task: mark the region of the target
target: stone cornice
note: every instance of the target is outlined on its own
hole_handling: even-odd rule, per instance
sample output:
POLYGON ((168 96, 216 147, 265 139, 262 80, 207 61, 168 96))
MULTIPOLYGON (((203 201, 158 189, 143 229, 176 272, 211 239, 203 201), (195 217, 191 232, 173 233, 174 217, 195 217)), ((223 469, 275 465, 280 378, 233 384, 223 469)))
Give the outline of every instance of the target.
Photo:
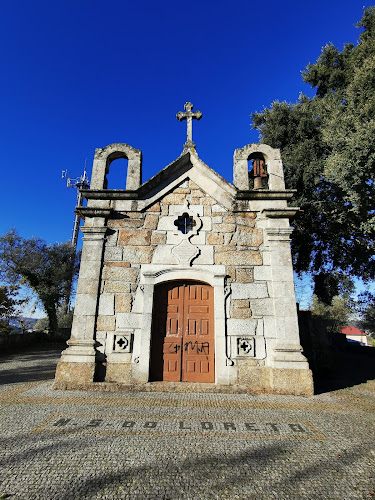
POLYGON ((81 230, 84 234, 84 240, 88 240, 93 241, 101 240, 104 241, 105 236, 107 229, 106 227, 98 227, 84 226, 80 228, 81 230))
POLYGON ((287 241, 289 244, 290 238, 290 236, 293 231, 293 228, 289 227, 290 228, 266 228, 265 230, 266 236, 267 234, 268 241, 287 241))
POLYGON ((296 192, 296 190, 287 190, 277 191, 271 190, 250 190, 246 191, 238 191, 236 198, 239 200, 258 200, 262 199, 267 200, 267 199, 278 200, 287 200, 291 199, 296 192))
POLYGON ((113 210, 113 209, 109 208, 105 208, 85 207, 80 206, 76 207, 76 213, 77 213, 84 219, 87 217, 102 217, 106 218, 110 216, 113 210))
POLYGON ((296 213, 299 209, 299 207, 287 207, 282 209, 274 208, 263 209, 262 214, 266 216, 268 218, 286 218, 290 219, 294 217, 296 213))
POLYGON ((139 199, 138 191, 130 190, 80 190, 85 199, 89 200, 90 199, 99 199, 103 200, 114 199, 118 200, 129 199, 139 199))

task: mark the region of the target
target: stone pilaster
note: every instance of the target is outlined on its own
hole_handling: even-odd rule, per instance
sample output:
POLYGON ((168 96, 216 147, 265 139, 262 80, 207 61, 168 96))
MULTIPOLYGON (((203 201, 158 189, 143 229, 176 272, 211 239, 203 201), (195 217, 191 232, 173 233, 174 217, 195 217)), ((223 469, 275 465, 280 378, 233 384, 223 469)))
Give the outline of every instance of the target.
MULTIPOLYGON (((81 384, 93 381, 95 369, 95 331, 98 303, 101 270, 106 227, 99 227, 85 226, 81 228, 84 235, 80 269, 71 337, 67 343, 68 347, 63 353, 56 370, 55 383, 56 387, 73 384, 81 384)), ((105 220, 99 219, 97 224, 103 224, 105 220)))
POLYGON ((291 252, 290 247, 290 235, 293 230, 289 227, 283 227, 280 219, 280 226, 265 229, 267 239, 271 268, 271 294, 273 299, 276 337, 273 349, 273 355, 270 361, 271 369, 271 385, 273 390, 280 393, 313 394, 313 384, 312 375, 307 360, 303 355, 300 343, 296 305, 291 252))
POLYGON ((143 310, 142 314, 140 335, 135 338, 133 358, 132 379, 135 384, 143 384, 149 382, 149 371, 151 347, 152 313, 153 315, 154 286, 152 283, 152 275, 145 274, 145 284, 141 286, 143 297, 143 310))

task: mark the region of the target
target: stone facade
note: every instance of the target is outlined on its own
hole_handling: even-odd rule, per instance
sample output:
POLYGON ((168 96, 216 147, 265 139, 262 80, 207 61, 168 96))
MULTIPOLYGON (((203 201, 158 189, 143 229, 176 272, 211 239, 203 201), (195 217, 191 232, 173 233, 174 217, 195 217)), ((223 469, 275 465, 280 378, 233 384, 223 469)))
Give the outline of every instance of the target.
POLYGON ((285 189, 280 152, 265 145, 252 144, 234 152, 234 186, 222 178, 199 159, 193 144, 188 144, 179 158, 147 182, 141 184, 141 152, 125 144, 113 144, 96 151, 93 168, 91 189, 83 191, 88 206, 77 208, 85 220, 82 259, 79 277, 72 335, 57 367, 55 388, 81 387, 94 381, 139 386, 148 384, 152 335, 153 308, 155 287, 164 282, 187 280, 208 284, 214 288, 215 386, 246 386, 249 391, 300 394, 312 394, 313 388, 311 372, 300 348, 291 259, 289 219, 297 210, 286 205, 294 193, 285 189), (112 160, 123 157, 129 159, 126 190, 106 190, 106 177, 112 160), (249 160, 261 155, 267 167, 267 187, 263 189, 249 189, 249 160), (190 230, 185 234, 178 226, 190 222, 190 230))

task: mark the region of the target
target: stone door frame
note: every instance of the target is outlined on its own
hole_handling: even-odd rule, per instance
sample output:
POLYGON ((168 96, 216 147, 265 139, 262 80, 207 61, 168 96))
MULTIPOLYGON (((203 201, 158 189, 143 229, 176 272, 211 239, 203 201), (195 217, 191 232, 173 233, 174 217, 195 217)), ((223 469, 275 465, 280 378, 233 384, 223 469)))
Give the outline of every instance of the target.
POLYGON ((132 374, 133 382, 140 384, 149 382, 149 369, 151 349, 151 338, 154 291, 156 285, 169 281, 197 281, 206 283, 214 288, 214 295, 215 367, 215 384, 228 385, 235 383, 236 375, 234 368, 227 360, 226 311, 226 295, 225 285, 226 271, 225 266, 217 265, 188 267, 168 266, 149 264, 142 264, 140 274, 140 287, 142 291, 143 304, 139 304, 141 312, 141 328, 135 338, 132 362, 133 367, 132 374))

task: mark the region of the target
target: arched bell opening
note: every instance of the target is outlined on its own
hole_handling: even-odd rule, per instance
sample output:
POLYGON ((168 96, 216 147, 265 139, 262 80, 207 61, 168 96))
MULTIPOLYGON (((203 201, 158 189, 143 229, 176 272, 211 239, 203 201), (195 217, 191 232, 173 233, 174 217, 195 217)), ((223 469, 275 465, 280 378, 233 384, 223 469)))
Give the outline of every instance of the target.
POLYGON ((266 162, 265 158, 263 154, 259 152, 254 152, 249 156, 248 161, 248 169, 249 189, 268 189, 268 175, 266 162))
POLYGON ((128 167, 128 160, 125 154, 121 152, 117 152, 109 156, 107 160, 106 165, 104 185, 104 189, 126 189, 126 183, 128 167))
POLYGON ((149 381, 192 382, 215 383, 214 314, 214 288, 206 283, 197 281, 168 281, 155 286, 152 321, 149 381))

